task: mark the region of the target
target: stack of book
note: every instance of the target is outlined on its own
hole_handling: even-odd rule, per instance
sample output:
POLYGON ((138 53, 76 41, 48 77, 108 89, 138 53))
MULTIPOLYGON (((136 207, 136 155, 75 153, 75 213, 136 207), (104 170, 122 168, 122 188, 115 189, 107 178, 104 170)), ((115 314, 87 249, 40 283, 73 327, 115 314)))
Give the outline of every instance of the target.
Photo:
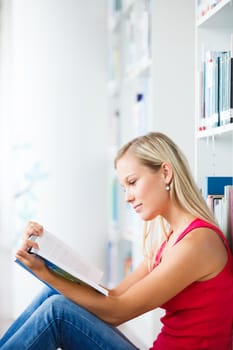
MULTIPOLYGON (((198 128, 199 131, 208 129, 228 124, 233 122, 233 54, 232 49, 228 51, 207 51, 205 57, 200 73, 199 86, 200 95, 199 96, 200 102, 198 128)), ((231 35, 232 46, 233 46, 233 35, 231 35)))
POLYGON ((218 221, 219 225, 226 237, 232 249, 233 249, 233 177, 229 176, 228 177, 216 176, 210 176, 206 178, 206 192, 205 194, 207 202, 209 206, 213 212, 217 221, 218 221))

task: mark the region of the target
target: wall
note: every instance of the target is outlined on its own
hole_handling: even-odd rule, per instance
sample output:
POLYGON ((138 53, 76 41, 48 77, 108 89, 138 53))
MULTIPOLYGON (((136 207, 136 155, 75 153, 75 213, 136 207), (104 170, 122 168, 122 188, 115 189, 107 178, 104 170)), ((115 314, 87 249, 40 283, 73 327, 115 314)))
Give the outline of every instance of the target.
MULTIPOLYGON (((12 255, 24 227, 28 219, 37 220, 50 230, 78 249, 81 254, 89 258, 101 268, 105 268, 105 249, 107 230, 106 204, 107 178, 106 152, 107 148, 106 63, 106 16, 105 1, 47 0, 5 0, 2 7, 1 104, 1 211, 0 232, 2 249, 12 255)), ((14 299, 13 315, 18 314, 38 287, 37 283, 12 263, 14 299)))

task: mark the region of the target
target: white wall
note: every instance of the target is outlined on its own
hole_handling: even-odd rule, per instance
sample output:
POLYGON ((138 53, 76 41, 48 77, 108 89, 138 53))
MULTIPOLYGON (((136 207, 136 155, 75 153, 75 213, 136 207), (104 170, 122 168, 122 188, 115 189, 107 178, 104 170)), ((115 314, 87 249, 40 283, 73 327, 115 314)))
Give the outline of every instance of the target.
MULTIPOLYGON (((1 129, 1 152, 3 159, 1 166, 1 245, 5 247, 15 247, 22 230, 28 219, 38 220, 50 230, 78 249, 81 254, 88 257, 101 268, 105 268, 105 250, 107 230, 106 202, 107 178, 107 117, 106 82, 107 68, 106 17, 105 0, 92 0, 3 0, 2 42, 1 129)), ((13 267, 13 274, 16 288, 14 314, 18 313, 28 301, 32 290, 38 289, 26 274, 17 267, 13 267)))

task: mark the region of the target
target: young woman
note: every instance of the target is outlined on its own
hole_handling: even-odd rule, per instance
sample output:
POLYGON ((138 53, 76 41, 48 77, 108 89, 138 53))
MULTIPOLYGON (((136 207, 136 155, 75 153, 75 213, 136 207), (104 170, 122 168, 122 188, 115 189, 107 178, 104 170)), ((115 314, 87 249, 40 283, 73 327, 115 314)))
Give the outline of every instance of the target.
POLYGON ((109 291, 109 297, 104 296, 85 286, 69 281, 57 276, 47 268, 41 260, 34 255, 28 253, 28 248, 37 244, 28 240, 30 234, 43 235, 43 226, 31 221, 26 228, 22 248, 16 252, 16 257, 29 267, 41 279, 56 289, 58 293, 48 288, 37 298, 13 324, 2 338, 0 344, 2 350, 14 349, 53 350, 59 347, 65 350, 80 349, 117 349, 132 350, 137 348, 118 331, 117 326, 146 312, 160 307, 166 310, 162 320, 163 325, 160 333, 150 348, 154 350, 230 350, 232 345, 233 303, 233 259, 227 242, 210 212, 193 179, 184 156, 172 140, 163 134, 154 132, 134 139, 121 148, 116 157, 115 164, 120 183, 125 191, 125 199, 145 223, 144 241, 145 258, 135 271, 124 279, 117 287, 109 291), (156 218, 160 220, 164 239, 158 250, 151 244, 146 244, 153 234, 152 224, 156 218))

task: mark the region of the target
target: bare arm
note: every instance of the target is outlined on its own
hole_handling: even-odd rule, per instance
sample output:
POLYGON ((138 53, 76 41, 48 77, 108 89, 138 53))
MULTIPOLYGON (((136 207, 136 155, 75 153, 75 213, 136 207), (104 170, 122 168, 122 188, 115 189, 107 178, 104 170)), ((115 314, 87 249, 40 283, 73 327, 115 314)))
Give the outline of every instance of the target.
POLYGON ((170 250, 159 265, 159 266, 148 274, 146 265, 144 261, 136 270, 114 289, 110 291, 109 297, 104 296, 89 288, 64 279, 58 276, 49 270, 40 259, 33 255, 27 253, 26 249, 28 242, 25 241, 23 248, 17 252, 16 256, 36 273, 38 277, 45 281, 59 291, 68 298, 87 309, 105 321, 113 325, 118 325, 126 321, 162 305, 190 284, 195 281, 205 278, 219 270, 225 265, 225 256, 219 256, 218 237, 211 240, 206 233, 207 229, 199 229, 200 235, 191 234, 188 239, 184 239, 170 250))
POLYGON ((114 288, 110 290, 109 291, 110 295, 113 296, 119 296, 126 292, 126 291, 136 283, 145 277, 149 272, 146 259, 145 259, 133 272, 128 275, 114 288))

